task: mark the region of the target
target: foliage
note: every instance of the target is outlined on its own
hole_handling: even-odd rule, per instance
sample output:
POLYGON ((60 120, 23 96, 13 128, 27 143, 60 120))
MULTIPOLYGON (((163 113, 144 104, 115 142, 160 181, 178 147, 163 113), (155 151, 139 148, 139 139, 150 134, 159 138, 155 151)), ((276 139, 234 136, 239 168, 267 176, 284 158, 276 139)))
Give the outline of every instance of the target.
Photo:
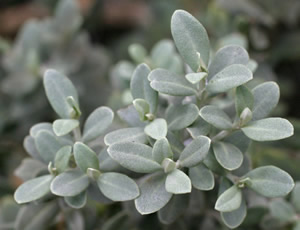
MULTIPOLYGON (((19 204, 30 203, 21 207, 14 225, 18 229, 39 229, 46 223, 54 223, 61 213, 69 229, 74 218, 79 221, 84 219, 76 209, 88 207, 87 203, 92 199, 105 203, 116 201, 135 201, 124 203, 124 211, 118 213, 104 225, 102 229, 115 229, 119 226, 134 226, 131 222, 141 222, 132 205, 142 215, 157 213, 160 222, 176 229, 181 229, 189 223, 182 220, 186 218, 201 217, 197 225, 207 229, 209 225, 236 228, 250 217, 251 202, 261 196, 269 198, 287 196, 294 187, 294 182, 289 174, 275 166, 267 166, 252 168, 247 151, 251 141, 274 141, 293 136, 293 127, 287 119, 274 117, 266 118, 278 102, 279 88, 275 82, 264 83, 252 88, 253 71, 247 51, 239 45, 228 45, 211 55, 208 36, 205 29, 192 15, 182 10, 176 10, 171 19, 171 29, 175 44, 170 41, 159 42, 151 53, 151 58, 147 57, 146 51, 141 46, 135 45, 128 48, 133 59, 146 62, 137 66, 131 75, 131 71, 126 72, 131 95, 129 106, 117 112, 119 116, 129 127, 110 130, 110 126, 114 120, 114 113, 109 107, 103 106, 93 111, 83 124, 78 94, 71 81, 63 74, 55 70, 46 70, 43 79, 46 95, 52 107, 59 117, 52 123, 39 123, 32 127, 24 142, 24 146, 32 158, 24 161, 17 170, 19 176, 25 181, 16 191, 14 197, 19 204), (207 210, 197 210, 193 205, 198 204, 204 196, 208 199, 207 210), (24 227, 24 222, 29 219, 33 220, 24 227), (30 214, 40 212, 33 219, 30 214), (262 96, 261 89, 269 93, 262 96), (175 53, 175 45, 181 55, 175 53)), ((297 204, 298 185, 293 194, 293 202, 297 204)), ((123 63, 123 69, 135 67, 123 63)), ((299 226, 298 222, 292 218, 294 226, 299 226)), ((259 222, 256 217, 254 225, 259 222)), ((273 213, 273 217, 281 216, 273 213)))

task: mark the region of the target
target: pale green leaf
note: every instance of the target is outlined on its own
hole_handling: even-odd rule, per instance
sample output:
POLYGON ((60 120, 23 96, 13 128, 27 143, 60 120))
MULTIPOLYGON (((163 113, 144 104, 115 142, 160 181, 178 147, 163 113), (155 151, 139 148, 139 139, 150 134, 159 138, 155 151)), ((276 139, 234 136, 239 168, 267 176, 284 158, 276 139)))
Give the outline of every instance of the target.
POLYGON ((131 44, 128 49, 128 52, 130 56, 136 63, 140 63, 144 61, 145 57, 147 56, 147 52, 145 48, 140 44, 131 44))
POLYGON ((156 43, 151 51, 151 60, 155 68, 161 67, 162 68, 169 69, 170 65, 172 62, 171 60, 175 53, 175 47, 173 41, 166 39, 165 39, 156 43))
POLYGON ((100 167, 100 171, 103 172, 119 171, 122 167, 118 162, 112 159, 109 155, 107 151, 107 148, 103 148, 101 152, 100 152, 98 156, 100 167))
POLYGON ((137 185, 134 180, 123 174, 111 172, 109 173, 104 173, 100 175, 97 181, 98 186, 103 194, 110 199, 114 201, 125 201, 132 200, 138 197, 139 195, 139 189, 137 185))
POLYGON ((166 175, 163 173, 155 173, 157 174, 152 174, 144 178, 143 179, 139 185, 140 191, 140 196, 136 199, 135 200, 135 206, 138 212, 142 214, 143 215, 150 214, 156 212, 162 208, 168 203, 172 196, 172 194, 166 191, 165 186, 166 175))
POLYGON ((20 178, 21 180, 26 181, 34 178, 38 175, 41 175, 41 173, 47 171, 47 166, 42 162, 38 160, 31 158, 24 158, 19 166, 15 169, 14 174, 16 176, 20 178))
POLYGON ((146 100, 150 106, 150 112, 155 114, 156 110, 158 101, 158 93, 154 90, 151 88, 150 83, 148 79, 148 76, 151 70, 150 69, 147 65, 143 63, 137 66, 132 76, 132 78, 130 84, 130 88, 133 99, 138 99, 138 98, 146 100))
POLYGON ((297 211, 298 212, 300 212, 300 183, 299 181, 297 182, 296 183, 291 195, 291 201, 293 205, 297 211))
POLYGON ((217 143, 213 143, 213 150, 216 158, 220 165, 226 169, 232 171, 230 170, 234 170, 240 167, 243 161, 243 155, 241 151, 235 146, 232 144, 224 142, 215 142, 217 143))
POLYGON ((45 131, 43 130, 38 133, 35 139, 35 144, 37 149, 41 156, 47 163, 50 162, 50 161, 54 163, 54 161, 57 151, 63 146, 59 141, 55 135, 47 131, 45 131))
POLYGON ((238 64, 234 64, 225 68, 214 76, 208 83, 206 87, 206 90, 210 93, 214 94, 221 93, 229 91, 229 90, 244 84, 249 81, 253 78, 252 73, 246 66, 238 64))
POLYGON ((260 194, 267 197, 277 197, 284 196, 291 192, 294 187, 294 182, 291 176, 286 172, 274 166, 262 166, 251 171, 243 177, 245 178, 249 178, 250 180, 248 184, 247 182, 247 186, 255 191, 260 194))
POLYGON ((248 109, 252 110, 254 101, 254 98, 252 92, 245 86, 242 85, 236 88, 235 103, 236 111, 238 115, 239 116, 240 116, 242 112, 245 108, 250 108, 248 109))
POLYGON ((132 142, 121 142, 111 145, 108 149, 108 151, 109 155, 121 165, 126 168, 131 170, 135 172, 144 173, 150 173, 162 169, 161 165, 152 159, 152 148, 146 145, 138 143, 132 142))
POLYGON ((59 173, 61 173, 65 171, 69 168, 69 163, 72 153, 72 147, 70 146, 64 146, 56 153, 55 162, 55 167, 59 173))
POLYGON ((211 125, 205 121, 202 117, 199 116, 195 122, 192 125, 187 128, 187 130, 192 137, 193 138, 195 138, 202 135, 206 135, 210 132, 211 128, 211 125))
POLYGON ((89 116, 86 121, 84 125, 83 133, 83 137, 82 138, 84 142, 88 142, 98 137, 103 134, 112 123, 114 117, 114 113, 113 112, 110 108, 103 106, 102 106, 93 111, 89 116))
POLYGON ((210 148, 206 157, 203 161, 204 164, 212 171, 220 175, 222 175, 226 174, 226 172, 224 168, 220 165, 216 159, 216 158, 212 149, 213 148, 210 148))
POLYGON ((241 225, 246 217, 247 213, 247 208, 245 200, 243 199, 239 208, 233 211, 229 212, 221 212, 221 216, 222 220, 227 227, 231 229, 237 228, 237 227, 241 225))
POLYGON ((211 170, 208 169, 205 165, 200 163, 201 164, 196 165, 196 166, 189 169, 189 176, 191 180, 193 187, 200 190, 204 191, 208 191, 213 189, 215 184, 214 175, 211 170))
POLYGON ((252 111, 253 115, 253 120, 258 120, 267 117, 276 106, 277 105, 279 100, 280 94, 279 86, 274 82, 266 82, 256 86, 253 90, 252 88, 252 93, 254 98, 254 102, 252 111))
POLYGON ((242 128, 242 130, 246 136, 253 140, 260 141, 273 141, 282 139, 287 138, 293 135, 294 131, 294 129, 292 125, 288 120, 280 118, 267 118, 260 120, 251 122, 246 125, 246 126, 242 128))
POLYGON ((140 98, 133 100, 133 104, 135 108, 139 115, 141 121, 146 121, 147 119, 146 114, 150 113, 150 107, 148 103, 148 102, 143 99, 138 99, 140 98))
POLYGON ((166 114, 166 118, 168 125, 168 129, 171 130, 180 130, 189 126, 190 125, 197 119, 199 111, 197 106, 194 104, 186 104, 184 105, 172 105, 167 109, 166 114))
POLYGON ((45 130, 51 132, 53 132, 52 124, 48 122, 41 122, 43 123, 38 123, 34 125, 31 127, 29 132, 31 137, 35 138, 40 131, 45 130))
POLYGON ((286 201, 284 200, 275 200, 270 203, 270 209, 271 215, 282 222, 287 222, 293 220, 293 219, 296 215, 296 213, 292 205, 286 201))
POLYGON ((199 21, 186 11, 182 10, 176 10, 173 15, 171 21, 171 30, 173 38, 175 42, 176 46, 184 60, 191 68, 195 72, 197 72, 199 67, 199 61, 197 53, 200 53, 203 61, 206 66, 208 66, 210 50, 209 38, 205 29, 199 21))
POLYGON ((205 72, 199 72, 197 73, 190 73, 186 75, 185 76, 185 77, 190 83, 195 84, 199 83, 202 80, 206 77, 207 77, 207 73, 205 72))
POLYGON ((190 179, 185 173, 178 169, 175 169, 167 175, 166 182, 165 187, 166 185, 166 191, 167 191, 174 194, 181 194, 190 193, 192 188, 191 181, 190 179))
POLYGON ((180 166, 185 167, 191 167, 195 166, 205 159, 204 158, 207 156, 209 150, 211 141, 208 137, 204 136, 198 136, 187 145, 180 155, 179 162, 180 166))
POLYGON ((72 96, 78 104, 78 96, 75 88, 72 83, 67 77, 60 73, 56 71, 51 69, 52 70, 47 70, 44 75, 44 85, 47 97, 51 105, 55 111, 60 117, 65 119, 72 118, 72 114, 73 110, 70 106, 67 101, 67 97, 72 96))
POLYGON ((18 204, 28 203, 29 202, 40 199, 50 192, 50 186, 52 179, 53 181, 53 176, 51 175, 46 175, 44 176, 38 177, 27 181, 18 187, 16 191, 15 190, 14 198, 18 204))
POLYGON ((144 128, 136 127, 134 128, 125 128, 116 130, 109 133, 104 137, 104 140, 105 144, 109 146, 110 145, 122 142, 126 142, 129 141, 133 142, 146 143, 148 142, 147 137, 147 136, 144 132, 144 128))
POLYGON ((26 136, 23 143, 24 148, 29 155, 35 159, 36 159, 42 162, 48 163, 48 161, 44 160, 41 156, 36 147, 35 143, 35 139, 31 136, 26 136))
POLYGON ((166 137, 168 129, 166 120, 161 118, 158 118, 156 119, 146 126, 144 130, 147 135, 154 139, 158 140, 166 137))
POLYGON ((64 198, 65 202, 72 208, 77 209, 83 208, 86 204, 87 200, 87 192, 85 191, 75 196, 65 197, 64 198))
POLYGON ((144 127, 145 123, 144 122, 140 120, 140 118, 139 114, 133 105, 129 105, 128 107, 121 109, 118 110, 117 113, 121 120, 127 123, 129 126, 134 127, 144 127))
POLYGON ((231 212, 237 209, 241 206, 242 200, 242 193, 240 189, 235 185, 234 185, 228 189, 219 196, 215 205, 215 209, 221 212, 231 212))
POLYGON ((171 199, 167 204, 167 205, 158 211, 158 217, 161 223, 165 224, 166 225, 172 224, 174 222, 182 215, 186 212, 189 205, 189 195, 187 194, 181 194, 179 195, 174 195, 171 199))
POLYGON ((53 130, 57 137, 58 136, 63 136, 67 134, 79 126, 79 121, 74 119, 57 119, 59 120, 55 120, 53 124, 53 130))
POLYGON ((158 68, 154 70, 149 74, 148 79, 150 80, 150 84, 153 89, 161 93, 170 95, 175 96, 186 96, 195 95, 197 92, 195 86, 188 81, 182 76, 180 76, 167 70, 158 68))
POLYGON ((233 125, 231 120, 229 116, 224 112, 216 106, 212 105, 209 105, 205 106, 200 110, 199 115, 207 122, 215 127, 219 129, 231 129, 233 125))
POLYGON ((52 193, 58 196, 62 196, 66 197, 71 196, 75 196, 79 194, 85 190, 88 187, 89 183, 89 179, 87 175, 83 173, 79 170, 70 170, 56 176, 51 184, 50 188, 52 193))
POLYGON ((249 56, 247 52, 243 47, 236 45, 228 45, 218 50, 215 56, 210 64, 208 68, 208 74, 209 72, 208 80, 212 79, 214 76, 225 68, 231 65, 236 64, 246 65, 249 61, 249 56))
POLYGON ((169 158, 172 159, 173 157, 173 153, 170 146, 168 141, 167 138, 163 138, 161 139, 156 141, 153 147, 152 152, 152 156, 155 161, 160 164, 162 163, 165 158, 169 158))
POLYGON ((83 143, 79 142, 76 142, 73 147, 74 149, 74 156, 78 167, 85 173, 86 173, 88 168, 91 168, 99 170, 99 161, 96 154, 95 153, 92 149, 83 143))

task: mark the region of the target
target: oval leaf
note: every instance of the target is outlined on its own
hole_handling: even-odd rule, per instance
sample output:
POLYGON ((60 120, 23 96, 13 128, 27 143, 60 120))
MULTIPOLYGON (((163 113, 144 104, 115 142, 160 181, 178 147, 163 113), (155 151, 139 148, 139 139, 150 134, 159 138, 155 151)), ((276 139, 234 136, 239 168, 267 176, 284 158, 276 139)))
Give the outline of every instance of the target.
POLYGON ((135 200, 135 206, 138 212, 142 214, 143 215, 150 214, 156 212, 162 208, 168 203, 172 196, 172 194, 166 191, 165 186, 165 181, 166 177, 165 174, 161 173, 157 173, 148 176, 142 180, 143 181, 139 184, 140 190, 140 196, 136 199, 135 200))
POLYGON ((77 127, 79 126, 79 121, 74 119, 57 119, 59 120, 55 120, 53 124, 53 130, 57 137, 58 136, 63 136, 67 134, 77 127))
POLYGON ((71 115, 73 110, 67 101, 67 97, 72 96, 78 104, 78 97, 77 92, 71 81, 65 76, 62 74, 56 71, 51 69, 52 70, 47 70, 44 75, 44 86, 46 93, 46 95, 52 107, 59 116, 66 119, 68 118, 72 118, 71 115))
POLYGON ((179 164, 183 167, 192 167, 200 163, 207 156, 210 146, 211 141, 208 137, 204 136, 200 136, 196 138, 192 141, 192 142, 188 144, 180 155, 179 162, 179 164))
POLYGON ((19 186, 14 195, 15 201, 19 204, 27 203, 41 198, 50 192, 50 185, 53 178, 53 176, 51 175, 45 175, 47 176, 43 176, 32 179, 27 181, 20 186, 19 186))
POLYGON ((152 148, 146 145, 138 143, 130 142, 120 142, 122 143, 117 143, 113 145, 112 145, 108 148, 108 152, 111 157, 124 167, 131 170, 135 172, 143 173, 147 173, 154 172, 158 170, 162 169, 161 165, 152 159, 152 148))
POLYGON ((228 189, 219 196, 215 205, 215 209, 221 212, 231 212, 237 209, 241 206, 242 200, 242 193, 240 189, 235 185, 234 185, 228 189))
POLYGON ((67 204, 72 208, 79 209, 84 207, 87 201, 87 192, 85 191, 75 196, 69 197, 65 197, 64 199, 67 204))
POLYGON ((166 137, 168 128, 167 127, 167 122, 163 119, 160 118, 156 119, 146 126, 144 130, 147 135, 154 139, 158 140, 166 137))
POLYGON ((233 125, 231 120, 228 115, 216 106, 210 105, 206 105, 208 106, 205 106, 200 110, 199 115, 207 122, 215 127, 219 129, 231 129, 233 125))
POLYGON ((166 185, 166 191, 167 191, 174 194, 181 194, 190 193, 192 188, 190 179, 185 173, 178 169, 176 169, 167 175, 166 182, 165 187, 166 185))
POLYGON ((164 69, 155 69, 149 74, 148 79, 150 80, 150 84, 153 89, 161 93, 170 95, 175 96, 188 96, 197 94, 197 91, 194 85, 192 84, 183 77, 164 69))
POLYGON ((176 10, 173 15, 171 21, 171 30, 176 46, 184 60, 191 68, 195 72, 197 72, 199 67, 199 59, 197 53, 200 53, 202 59, 206 66, 208 66, 210 50, 209 38, 205 29, 199 21, 186 11, 182 10, 176 10))
POLYGON ((213 144, 213 149, 215 156, 217 160, 222 166, 223 167, 228 170, 234 170, 240 167, 243 161, 243 155, 241 151, 236 147, 233 145, 229 143, 223 142, 217 142, 213 144))
POLYGON ((106 107, 102 107, 98 108, 91 113, 87 119, 84 125, 83 133, 83 137, 82 137, 84 142, 88 142, 98 137, 103 134, 112 123, 114 117, 114 113, 113 112, 110 108, 106 107))
POLYGON ((104 173, 100 175, 97 181, 98 186, 103 194, 110 199, 114 201, 125 201, 132 200, 138 197, 139 195, 139 189, 137 185, 134 180, 123 174, 110 172, 112 173, 104 173))
POLYGON ((247 212, 247 208, 245 200, 243 199, 241 204, 239 208, 231 212, 221 212, 221 218, 225 225, 231 229, 236 228, 241 225, 245 218, 246 218, 247 212))
POLYGON ((215 75, 208 83, 206 87, 206 90, 210 93, 214 94, 226 92, 245 83, 249 81, 253 78, 252 73, 246 66, 238 64, 234 64, 227 67, 215 75))
POLYGON ((66 197, 71 196, 75 196, 79 194, 85 190, 87 188, 89 184, 89 180, 88 176, 84 174, 81 171, 77 170, 71 170, 63 173, 54 178, 54 179, 51 184, 50 188, 52 193, 59 196, 64 196, 66 197))
POLYGON ((260 194, 267 197, 277 197, 284 196, 291 192, 294 186, 294 182, 291 176, 286 172, 274 166, 265 166, 254 169, 244 176, 244 178, 250 178, 250 182, 246 184, 248 185, 247 186, 255 191, 260 194))
POLYGON ((165 158, 169 158, 172 159, 173 157, 173 153, 171 149, 170 145, 167 139, 166 138, 162 138, 162 139, 156 141, 153 147, 152 154, 153 159, 160 164, 162 163, 165 158))
POLYGON ((242 130, 246 136, 253 140, 260 141, 273 141, 283 139, 292 136, 294 132, 294 129, 292 125, 288 120, 280 118, 267 118, 260 120, 251 122, 246 125, 246 126, 242 128, 242 130))
POLYGON ((208 191, 213 189, 215 184, 214 175, 211 170, 209 170, 204 164, 200 164, 196 166, 189 169, 189 176, 191 180, 193 187, 195 187, 197 189, 204 191, 208 191))
POLYGON ((55 161, 55 167, 59 173, 61 173, 65 171, 69 168, 69 164, 70 158, 72 154, 72 147, 70 146, 64 146, 66 147, 62 147, 56 154, 55 161))
POLYGON ((250 108, 248 109, 252 110, 254 101, 254 98, 252 93, 247 87, 242 85, 242 86, 237 87, 236 90, 235 101, 236 111, 239 117, 245 108, 250 108))
POLYGON ((105 144, 109 146, 110 145, 122 142, 131 142, 148 143, 147 136, 144 132, 144 128, 136 127, 134 128, 125 128, 113 131, 107 134, 104 138, 104 140, 105 144))
POLYGON ((85 173, 86 173, 88 168, 91 168, 99 170, 99 161, 94 151, 86 145, 80 142, 76 142, 74 145, 74 154, 75 160, 79 168, 85 173))

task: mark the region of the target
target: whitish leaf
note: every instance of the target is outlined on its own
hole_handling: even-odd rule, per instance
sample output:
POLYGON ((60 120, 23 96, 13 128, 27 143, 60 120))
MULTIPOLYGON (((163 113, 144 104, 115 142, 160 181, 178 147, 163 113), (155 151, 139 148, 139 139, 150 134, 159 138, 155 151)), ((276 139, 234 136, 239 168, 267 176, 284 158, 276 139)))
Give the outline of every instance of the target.
POLYGON ((220 175, 225 175, 226 173, 225 169, 220 165, 218 161, 217 161, 212 149, 211 147, 206 157, 203 161, 204 164, 211 170, 216 173, 220 175))
POLYGON ((189 176, 191 180, 193 187, 195 187, 197 189, 205 191, 208 191, 213 189, 215 184, 214 175, 211 170, 210 170, 203 164, 198 164, 198 165, 189 169, 189 176))
POLYGON ((130 84, 130 88, 133 99, 138 99, 138 98, 146 100, 149 103, 150 107, 150 111, 151 113, 155 113, 157 107, 158 97, 158 93, 154 90, 151 88, 150 83, 148 79, 148 76, 151 70, 150 69, 146 64, 142 64, 138 65, 133 74, 132 77, 130 84))
POLYGON ((136 63, 140 63, 143 62, 147 54, 147 52, 145 48, 140 44, 131 44, 128 49, 128 52, 130 56, 136 63))
POLYGON ((228 45, 218 50, 215 56, 210 64, 208 68, 208 74, 209 72, 208 80, 212 79, 214 76, 225 68, 231 65, 235 64, 239 64, 246 65, 249 61, 249 56, 247 52, 243 47, 235 45, 228 45))
POLYGON ((167 69, 171 66, 170 65, 171 61, 170 60, 174 55, 176 53, 175 51, 175 47, 173 41, 166 39, 165 39, 156 43, 151 51, 151 59, 153 64, 155 68, 159 67, 167 69))
POLYGON ((280 94, 279 86, 274 82, 266 82, 256 86, 253 90, 252 88, 252 93, 254 98, 254 102, 252 111, 253 115, 253 120, 258 120, 267 117, 276 106, 277 105, 279 100, 280 94))
POLYGON ((63 136, 67 134, 77 127, 79 126, 79 121, 74 119, 57 119, 59 120, 55 120, 53 124, 53 130, 57 137, 58 136, 63 136))
POLYGON ((206 89, 208 92, 213 94, 226 92, 247 82, 251 80, 253 76, 252 77, 252 73, 246 66, 238 64, 228 66, 214 76, 208 83, 206 87, 206 89))
POLYGON ((185 194, 181 195, 174 195, 171 199, 167 204, 167 205, 158 211, 158 217, 161 223, 168 225, 171 224, 176 221, 179 217, 185 213, 189 205, 189 195, 185 194))
POLYGON ((292 190, 294 186, 294 182, 291 176, 286 172, 274 166, 265 166, 254 169, 244 176, 244 178, 250 178, 250 182, 246 184, 248 185, 247 186, 255 191, 260 194, 267 197, 278 197, 287 195, 292 190))
POLYGON ((154 172, 158 170, 162 169, 161 165, 152 159, 152 148, 146 145, 138 143, 132 142, 120 142, 122 143, 117 143, 113 145, 112 145, 108 148, 108 152, 111 157, 124 167, 131 170, 135 172, 143 173, 147 173, 154 172))
POLYGON ((185 173, 178 169, 175 169, 167 175, 166 182, 166 190, 171 193, 176 194, 181 194, 190 193, 192 188, 191 181, 190 179, 185 173))
POLYGON ((20 186, 18 188, 15 192, 14 197, 17 203, 20 204, 27 203, 41 198, 50 192, 50 185, 53 178, 53 176, 51 175, 45 175, 47 176, 43 176, 29 180, 24 183, 20 186))
POLYGON ((111 172, 112 173, 104 173, 100 175, 97 181, 98 186, 101 191, 105 196, 114 201, 123 201, 132 200, 138 197, 139 195, 139 189, 137 185, 134 180, 123 174, 111 172))
POLYGON ((52 124, 48 122, 44 122, 36 124, 31 127, 29 132, 31 137, 35 138, 37 135, 39 131, 45 130, 51 132, 53 132, 52 124))
POLYGON ((156 119, 146 126, 144 130, 147 135, 154 139, 158 140, 166 137, 168 128, 167 127, 167 123, 164 119, 160 118, 158 118, 156 119))
POLYGON ((61 118, 72 118, 72 113, 73 109, 70 106, 67 101, 67 97, 72 96, 78 104, 78 96, 75 88, 72 83, 67 77, 60 73, 56 71, 51 69, 52 70, 47 70, 44 75, 44 86, 48 100, 55 111, 61 118))
POLYGON ((103 172, 119 171, 122 167, 121 165, 110 157, 107 151, 107 148, 104 148, 99 154, 98 156, 100 168, 100 171, 103 172))
POLYGON ((198 107, 194 104, 186 104, 184 105, 172 105, 167 109, 166 114, 166 119, 168 123, 168 129, 171 130, 179 130, 187 127, 193 123, 197 118, 199 116, 198 113, 199 112, 198 107))
POLYGON ((162 163, 162 162, 165 158, 169 158, 172 159, 173 157, 173 153, 170 146, 168 141, 166 138, 162 138, 162 139, 156 141, 153 147, 152 152, 152 156, 155 161, 160 164, 162 163))
POLYGON ((240 130, 235 132, 234 132, 229 136, 223 139, 225 141, 223 142, 228 142, 234 145, 243 153, 245 153, 247 150, 251 142, 251 140, 240 130))
POLYGON ((179 157, 179 156, 184 148, 184 146, 179 137, 177 136, 172 132, 168 131, 167 138, 170 144, 172 150, 174 154, 172 155, 174 155, 174 159, 178 159, 179 157))
POLYGON ((110 145, 122 142, 132 142, 147 143, 147 136, 144 132, 144 128, 134 127, 136 128, 125 128, 116 130, 109 133, 104 137, 104 141, 106 145, 110 145))
POLYGON ((197 73, 190 73, 186 75, 185 76, 185 77, 190 83, 195 84, 199 83, 200 81, 206 77, 207 77, 207 73, 205 72, 199 72, 197 73))
POLYGON ((87 192, 85 191, 75 196, 65 197, 64 199, 67 204, 72 208, 79 209, 85 206, 85 205, 87 201, 87 192))
POLYGON ((184 60, 192 69, 195 72, 197 72, 199 67, 199 59, 197 53, 200 53, 202 59, 206 66, 208 66, 210 49, 209 39, 207 33, 205 29, 197 19, 187 12, 182 10, 176 10, 173 15, 171 21, 171 30, 176 46, 184 60))
POLYGON ((183 77, 164 69, 155 69, 149 74, 148 79, 150 80, 150 84, 153 89, 161 93, 170 95, 175 96, 186 96, 195 95, 197 92, 195 86, 188 81, 183 77))
POLYGON ((50 188, 52 193, 59 196, 64 196, 66 197, 71 196, 75 196, 79 194, 85 190, 88 187, 89 183, 89 179, 87 175, 78 170, 71 170, 63 173, 54 178, 54 179, 51 184, 50 188))
POLYGON ((187 129, 187 130, 193 138, 195 138, 202 135, 206 135, 210 132, 211 128, 211 125, 205 121, 202 117, 199 116, 195 122, 190 126, 187 129))
POLYGON ((26 158, 22 160, 22 162, 14 172, 15 175, 24 181, 26 181, 34 178, 42 172, 45 171, 47 171, 47 166, 43 163, 42 162, 32 158, 26 158))
POLYGON ((55 161, 55 167, 59 173, 61 173, 65 171, 69 168, 69 164, 70 158, 72 154, 72 147, 70 146, 64 146, 66 147, 62 147, 56 154, 55 161))
POLYGON ((93 150, 83 143, 79 142, 76 142, 74 145, 74 156, 78 167, 85 173, 86 173, 88 168, 91 168, 99 170, 99 161, 97 157, 97 156, 93 150))
POLYGON ((84 142, 88 142, 98 137, 103 134, 112 123, 114 117, 114 113, 113 112, 110 108, 104 106, 98 108, 91 113, 87 119, 84 125, 83 134, 83 140, 84 142))
POLYGON ((191 167, 195 166, 205 159, 204 158, 207 156, 209 150, 211 141, 208 137, 204 136, 200 136, 195 138, 192 142, 188 144, 180 155, 179 162, 179 164, 183 167, 191 167))
POLYGON ((47 162, 47 161, 42 158, 38 151, 36 147, 34 138, 31 136, 26 136, 23 143, 24 148, 29 155, 35 159, 39 160, 40 161, 48 163, 47 162))
POLYGON ((35 144, 37 149, 41 156, 45 161, 46 162, 50 162, 50 161, 54 163, 54 161, 57 151, 63 146, 59 141, 55 135, 50 133, 51 132, 45 131, 43 130, 38 133, 35 139, 35 144))
POLYGON ((150 107, 148 103, 148 102, 143 99, 135 99, 133 102, 134 107, 138 113, 141 121, 145 121, 147 120, 146 113, 147 115, 150 111, 150 107))
POLYGON ((252 92, 245 86, 242 85, 236 88, 235 102, 236 110, 236 111, 239 117, 245 108, 250 108, 248 109, 252 110, 254 101, 254 98, 252 92))
POLYGON ((219 196, 215 205, 215 209, 221 212, 231 212, 239 208, 241 204, 242 200, 242 193, 240 189, 235 185, 234 185, 228 189, 219 196))
POLYGON ((243 161, 243 155, 241 151, 236 147, 233 145, 229 143, 223 142, 217 142, 213 144, 213 149, 215 156, 217 160, 222 166, 223 167, 228 170, 234 170, 240 167, 243 161))
POLYGON ((245 200, 243 199, 239 208, 233 211, 229 212, 221 212, 221 216, 222 220, 227 227, 231 229, 236 228, 241 225, 246 217, 247 213, 247 208, 245 200))
POLYGON ((22 206, 18 213, 18 214, 15 221, 15 225, 13 229, 20 230, 36 230, 43 229, 51 223, 52 223, 59 212, 59 206, 57 202, 56 201, 52 201, 52 202, 43 203, 39 204, 31 204, 22 206))
POLYGON ((280 118, 267 118, 260 120, 251 122, 246 125, 246 126, 242 128, 242 130, 246 136, 253 140, 260 141, 271 141, 283 139, 292 136, 294 132, 294 129, 292 125, 288 120, 280 118))
POLYGON ((217 107, 212 105, 207 105, 202 108, 199 113, 202 118, 207 122, 215 127, 219 129, 231 129, 233 125, 231 120, 229 116, 227 114, 217 107))
POLYGON ((140 120, 139 114, 133 105, 130 105, 126 108, 124 108, 117 111, 117 113, 121 120, 125 121, 129 126, 134 127, 144 127, 145 125, 145 123, 140 120))
POLYGON ((291 201, 295 208, 297 212, 300 212, 300 182, 297 182, 292 192, 291 199, 291 201))
POLYGON ((166 175, 163 173, 157 173, 148 176, 142 180, 143 181, 139 184, 140 192, 140 196, 136 199, 135 200, 135 206, 138 212, 142 214, 143 215, 150 214, 156 212, 162 208, 168 203, 172 196, 172 194, 166 191, 165 186, 166 175))
POLYGON ((287 202, 284 200, 275 200, 270 203, 270 209, 271 215, 282 222, 286 222, 290 221, 295 217, 296 213, 292 205, 287 202))

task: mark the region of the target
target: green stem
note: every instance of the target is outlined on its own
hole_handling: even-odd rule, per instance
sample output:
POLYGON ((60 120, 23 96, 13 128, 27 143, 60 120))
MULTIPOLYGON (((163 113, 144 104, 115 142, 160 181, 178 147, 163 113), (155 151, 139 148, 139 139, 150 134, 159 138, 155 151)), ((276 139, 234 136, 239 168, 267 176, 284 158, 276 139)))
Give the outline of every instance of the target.
POLYGON ((81 131, 79 127, 78 127, 73 130, 73 134, 75 142, 80 141, 81 141, 81 131))

